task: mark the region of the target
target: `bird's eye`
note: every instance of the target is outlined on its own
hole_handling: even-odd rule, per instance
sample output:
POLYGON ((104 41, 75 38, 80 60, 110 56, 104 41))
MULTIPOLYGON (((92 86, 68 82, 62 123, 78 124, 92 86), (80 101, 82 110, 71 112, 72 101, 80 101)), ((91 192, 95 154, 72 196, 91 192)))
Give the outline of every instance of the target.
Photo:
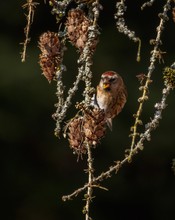
POLYGON ((115 81, 116 79, 117 78, 113 78, 109 79, 109 83, 110 81, 111 83, 115 81))

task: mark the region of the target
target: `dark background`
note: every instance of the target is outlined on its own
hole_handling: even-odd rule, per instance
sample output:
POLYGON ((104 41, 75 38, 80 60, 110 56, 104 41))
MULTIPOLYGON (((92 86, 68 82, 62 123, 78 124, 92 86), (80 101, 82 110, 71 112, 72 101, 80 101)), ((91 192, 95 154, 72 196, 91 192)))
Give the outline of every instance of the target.
MULTIPOLYGON (((21 44, 24 40, 23 29, 26 23, 24 12, 21 6, 26 2, 10 0, 0 2, 0 92, 0 143, 2 168, 1 175, 1 217, 6 220, 52 220, 83 219, 82 209, 85 203, 83 199, 83 193, 72 201, 62 203, 61 196, 70 193, 75 189, 81 186, 88 180, 84 171, 86 164, 85 160, 77 162, 76 158, 69 146, 67 140, 57 139, 54 135, 55 123, 51 116, 55 112, 56 94, 56 83, 48 84, 47 80, 42 76, 38 61, 39 50, 37 44, 40 34, 48 30, 57 31, 58 27, 54 16, 50 14, 50 7, 41 1, 35 12, 35 17, 31 32, 31 42, 27 49, 27 62, 21 63, 20 59, 21 44)), ((145 144, 144 151, 139 153, 134 159, 132 163, 123 167, 118 174, 103 182, 103 186, 109 188, 108 192, 98 189, 94 190, 95 197, 91 207, 91 216, 95 219, 108 220, 120 220, 133 219, 137 220, 154 219, 170 220, 175 218, 175 177, 171 169, 172 161, 175 156, 175 130, 174 126, 175 116, 174 90, 167 99, 168 108, 164 112, 160 126, 152 134, 152 141, 145 144)), ((98 83, 101 73, 107 70, 116 70, 122 75, 127 86, 129 94, 127 104, 119 117, 114 120, 112 132, 108 131, 101 144, 92 152, 95 159, 94 163, 97 175, 112 165, 114 160, 123 159, 125 149, 129 147, 131 140, 128 136, 134 120, 132 116, 136 111, 138 105, 137 100, 140 94, 138 89, 139 85, 136 75, 140 73, 146 73, 149 65, 150 52, 154 46, 149 45, 149 40, 156 37, 156 28, 159 23, 158 13, 162 11, 162 5, 165 1, 156 1, 153 7, 140 11, 140 7, 144 1, 127 1, 128 9, 126 17, 128 27, 135 32, 142 39, 141 62, 136 62, 137 45, 122 34, 117 32, 113 15, 115 11, 115 1, 104 1, 101 2, 104 8, 101 13, 99 22, 101 29, 100 42, 95 53, 93 69, 94 76, 93 81, 94 87, 98 83)), ((153 82, 150 88, 150 99, 144 104, 143 119, 146 124, 153 115, 155 102, 160 101, 163 84, 162 77, 162 68, 174 62, 175 38, 175 23, 173 23, 171 12, 169 12, 170 19, 166 25, 162 38, 163 46, 160 48, 168 53, 164 56, 164 64, 157 62, 153 77, 153 82)), ((76 50, 69 43, 64 62, 67 67, 64 78, 68 88, 75 79, 77 72, 76 61, 77 57, 76 50)), ((73 112, 72 107, 69 114, 73 112)), ((76 99, 81 98, 77 95, 76 99)))

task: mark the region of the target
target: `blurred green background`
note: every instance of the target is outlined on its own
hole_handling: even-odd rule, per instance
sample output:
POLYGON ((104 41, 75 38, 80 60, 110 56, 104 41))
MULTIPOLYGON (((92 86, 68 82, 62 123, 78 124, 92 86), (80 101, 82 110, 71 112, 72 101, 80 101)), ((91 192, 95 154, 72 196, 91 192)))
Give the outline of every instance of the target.
MULTIPOLYGON (((69 147, 67 140, 57 139, 54 135, 55 123, 51 116, 55 112, 56 94, 56 83, 48 84, 47 80, 42 76, 38 61, 39 50, 37 44, 40 34, 48 30, 57 31, 58 27, 54 16, 50 14, 50 7, 41 1, 35 12, 35 17, 31 31, 31 42, 27 49, 27 60, 24 64, 20 62, 21 42, 25 41, 23 30, 26 23, 24 12, 21 7, 26 1, 0 1, 0 22, 1 26, 0 37, 0 104, 0 138, 2 170, 1 175, 1 216, 6 220, 52 220, 83 219, 82 209, 85 203, 83 199, 83 193, 72 201, 62 203, 61 196, 70 193, 75 189, 81 186, 88 180, 84 171, 86 164, 85 160, 77 162, 76 158, 69 147)), ((93 219, 108 220, 106 219, 117 220, 133 219, 137 220, 156 219, 168 220, 175 219, 175 177, 171 169, 172 161, 175 156, 175 115, 174 90, 167 99, 168 107, 163 114, 163 118, 157 130, 153 132, 151 142, 145 144, 144 151, 139 153, 134 159, 133 163, 124 166, 118 174, 110 179, 103 181, 102 186, 109 188, 108 192, 98 189, 94 190, 95 197, 91 207, 91 215, 93 219)), ((101 1, 104 8, 101 12, 99 24, 101 28, 100 42, 95 53, 93 69, 94 76, 93 81, 94 87, 98 83, 101 73, 107 70, 114 70, 119 72, 123 77, 128 89, 128 102, 119 117, 114 120, 113 131, 108 131, 106 136, 101 143, 93 152, 95 160, 94 164, 97 175, 112 165, 114 160, 123 159, 125 149, 129 147, 131 140, 128 136, 134 120, 132 116, 136 111, 138 106, 137 99, 140 93, 138 89, 139 85, 136 75, 142 73, 146 73, 149 65, 150 52, 153 48, 148 41, 156 36, 155 28, 159 22, 158 14, 161 10, 162 5, 165 1, 156 1, 153 7, 140 11, 140 7, 144 1, 127 1, 128 9, 126 16, 127 24, 130 29, 135 30, 136 34, 142 39, 141 62, 136 62, 137 45, 131 41, 125 36, 117 32, 113 15, 115 11, 115 1, 106 1, 101 1)), ((150 89, 150 99, 144 104, 143 122, 148 122, 153 116, 155 103, 161 99, 161 91, 163 86, 161 69, 175 61, 175 23, 173 23, 171 12, 169 12, 170 19, 166 25, 162 38, 162 50, 167 52, 164 57, 164 63, 157 63, 150 89)), ((76 50, 71 45, 67 45, 68 49, 65 54, 64 64, 68 67, 64 77, 67 88, 72 84, 77 73, 76 61, 77 57, 76 50)), ((75 111, 72 107, 69 112, 68 119, 75 111)), ((81 98, 78 94, 75 100, 81 98)))

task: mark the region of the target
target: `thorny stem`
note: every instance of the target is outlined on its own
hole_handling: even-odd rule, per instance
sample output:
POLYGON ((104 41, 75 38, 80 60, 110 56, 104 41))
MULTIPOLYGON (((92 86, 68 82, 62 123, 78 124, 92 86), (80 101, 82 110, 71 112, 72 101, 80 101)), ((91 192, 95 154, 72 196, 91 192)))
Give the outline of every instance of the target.
POLYGON ((85 216, 85 220, 89 220, 91 219, 89 214, 90 210, 90 204, 92 200, 93 187, 92 187, 91 183, 93 179, 94 176, 93 175, 94 171, 93 166, 93 160, 91 151, 91 147, 87 142, 87 150, 88 160, 87 158, 88 166, 88 181, 89 187, 88 185, 87 193, 85 197, 86 197, 86 204, 84 208, 85 216))
POLYGON ((26 8, 27 6, 28 11, 28 15, 26 15, 27 20, 27 24, 25 28, 24 27, 25 39, 24 43, 22 43, 23 45, 23 50, 21 54, 21 61, 24 62, 25 62, 26 58, 26 54, 27 46, 30 41, 29 35, 31 24, 33 23, 34 13, 34 8, 35 8, 37 4, 40 4, 32 1, 34 0, 28 0, 26 1, 28 2, 21 7, 26 8))
POLYGON ((151 76, 155 68, 156 57, 159 46, 161 43, 161 35, 163 31, 164 27, 164 24, 168 17, 167 18, 167 13, 169 9, 170 11, 171 5, 170 7, 171 0, 167 0, 166 4, 164 5, 164 9, 162 14, 160 16, 160 22, 158 27, 157 28, 157 35, 155 41, 155 45, 153 50, 152 55, 150 59, 150 65, 148 68, 148 73, 147 73, 145 85, 142 87, 143 91, 142 95, 138 100, 140 103, 137 112, 135 116, 135 120, 134 125, 132 128, 132 132, 131 136, 132 136, 131 148, 130 157, 131 155, 135 144, 136 138, 138 135, 137 128, 140 123, 140 119, 141 113, 143 109, 143 105, 144 101, 148 99, 148 89, 149 85, 151 82, 151 76))
POLYGON ((69 200, 73 197, 78 195, 81 192, 89 187, 89 186, 94 187, 94 184, 98 182, 98 181, 102 181, 105 179, 110 178, 113 173, 115 172, 115 175, 124 164, 129 162, 133 157, 133 156, 137 154, 139 150, 143 150, 143 144, 145 140, 149 141, 151 136, 151 132, 157 128, 162 117, 162 113, 163 111, 166 107, 166 100, 172 87, 168 85, 166 85, 166 86, 162 91, 162 98, 160 103, 156 103, 155 106, 156 110, 157 109, 152 120, 145 126, 145 132, 140 135, 140 139, 132 150, 132 153, 124 158, 123 160, 119 161, 117 161, 115 165, 109 167, 109 168, 106 172, 102 172, 98 177, 94 177, 92 181, 87 183, 82 187, 76 190, 72 193, 68 195, 63 196, 62 199, 64 201, 69 200))

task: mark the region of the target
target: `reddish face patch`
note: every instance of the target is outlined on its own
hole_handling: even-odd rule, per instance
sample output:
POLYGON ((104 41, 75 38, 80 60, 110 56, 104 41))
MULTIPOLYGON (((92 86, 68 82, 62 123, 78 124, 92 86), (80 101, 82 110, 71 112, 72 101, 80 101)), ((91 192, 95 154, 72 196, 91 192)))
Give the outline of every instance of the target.
POLYGON ((108 71, 106 72, 105 72, 101 75, 104 77, 109 76, 113 77, 112 76, 116 75, 116 72, 112 71, 108 71))

